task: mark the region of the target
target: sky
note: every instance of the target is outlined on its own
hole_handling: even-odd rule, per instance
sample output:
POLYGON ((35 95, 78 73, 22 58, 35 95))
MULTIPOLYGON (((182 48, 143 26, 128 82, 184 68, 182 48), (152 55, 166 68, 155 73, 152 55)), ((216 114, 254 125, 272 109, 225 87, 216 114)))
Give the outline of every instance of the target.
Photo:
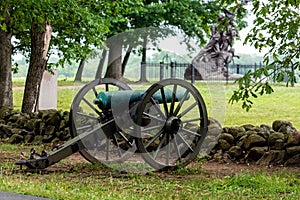
MULTIPOLYGON (((253 24, 254 19, 255 21, 255 17, 254 15, 250 13, 245 19, 248 25, 247 27, 239 31, 239 35, 240 39, 238 41, 237 38, 234 42, 233 48, 235 49, 235 53, 236 55, 243 54, 251 54, 255 55, 262 56, 268 51, 264 50, 260 53, 255 47, 248 43, 244 44, 245 39, 248 33, 250 32, 254 25, 253 24)), ((163 40, 160 43, 160 47, 164 50, 173 52, 177 54, 182 55, 187 54, 186 47, 184 44, 180 44, 181 38, 184 36, 177 35, 179 36, 163 40)), ((192 54, 193 56, 192 57, 196 56, 196 54, 202 49, 196 45, 192 45, 196 48, 196 51, 192 54)), ((247 5, 247 9, 251 10, 251 5, 247 5)))
MULTIPOLYGON (((248 25, 249 26, 239 31, 239 34, 240 40, 235 40, 233 47, 235 49, 235 53, 236 55, 241 54, 254 54, 262 56, 266 53, 266 51, 262 52, 260 52, 254 48, 255 47, 248 44, 243 44, 246 36, 253 27, 253 22, 255 18, 254 16, 250 14, 251 15, 247 16, 245 20, 247 21, 248 25)), ((178 35, 175 37, 169 37, 171 38, 161 40, 159 45, 161 49, 167 51, 175 53, 178 55, 186 55, 190 53, 186 50, 187 48, 185 44, 181 44, 180 41, 182 41, 183 36, 182 35, 178 35)), ((193 43, 189 43, 196 49, 191 55, 191 57, 195 57, 197 54, 201 49, 202 48, 193 43)), ((22 58, 22 56, 16 54, 15 59, 18 60, 22 58)), ((147 54, 150 55, 153 53, 155 53, 158 51, 153 51, 152 53, 151 51, 147 54)), ((246 9, 251 9, 251 7, 250 7, 246 9)))
POLYGON ((246 19, 247 19, 248 27, 245 28, 240 31, 239 32, 240 40, 235 40, 234 47, 236 51, 235 52, 242 54, 250 54, 265 55, 263 54, 267 51, 260 52, 252 46, 249 44, 243 44, 245 39, 247 35, 251 30, 253 27, 253 23, 254 19, 255 19, 253 15, 249 15, 246 19))
MULTIPOLYGON (((233 48, 235 49, 235 53, 236 55, 243 54, 250 54, 262 56, 264 55, 265 51, 261 52, 260 52, 252 46, 249 44, 243 44, 245 39, 247 35, 251 30, 253 26, 253 17, 249 18, 247 18, 248 27, 245 28, 239 32, 240 39, 238 41, 237 38, 234 42, 233 48)), ((183 35, 177 35, 177 36, 164 39, 160 41, 159 46, 162 50, 170 52, 175 53, 178 55, 182 55, 183 56, 189 54, 189 53, 185 44, 182 44, 179 42, 183 40, 183 35)), ((200 47, 194 43, 190 42, 190 46, 191 44, 195 49, 195 50, 191 55, 192 58, 196 56, 200 51, 203 47, 200 47)), ((151 52, 151 50, 148 54, 156 53, 156 51, 151 52)))

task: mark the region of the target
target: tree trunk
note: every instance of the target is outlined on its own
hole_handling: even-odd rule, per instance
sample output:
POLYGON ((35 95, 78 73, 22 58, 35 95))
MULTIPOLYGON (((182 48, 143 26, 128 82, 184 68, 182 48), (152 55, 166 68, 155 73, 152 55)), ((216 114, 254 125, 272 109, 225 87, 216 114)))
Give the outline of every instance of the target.
POLYGON ((49 47, 51 38, 52 28, 48 21, 41 25, 34 23, 31 28, 31 49, 30 62, 27 76, 25 85, 25 89, 24 94, 22 106, 22 112, 27 113, 33 112, 36 105, 37 105, 40 86, 44 70, 46 69, 47 59, 47 54, 49 47))
MULTIPOLYGON (((12 83, 12 65, 11 61, 12 53, 12 46, 11 41, 12 37, 12 33, 9 27, 10 26, 7 26, 7 31, 5 31, 0 28, 0 107, 5 106, 9 107, 13 107, 12 83)), ((1 23, 3 22, 8 25, 9 20, 8 18, 3 21, 0 22, 1 23)))
POLYGON ((108 44, 109 49, 108 64, 107 70, 105 76, 107 78, 113 78, 118 80, 121 79, 122 75, 122 68, 121 64, 122 58, 122 43, 120 39, 116 39, 114 40, 108 44))
POLYGON ((75 77, 75 81, 82 81, 82 75, 85 64, 85 60, 84 62, 83 58, 80 62, 77 72, 75 77))
POLYGON ((102 77, 102 73, 106 57, 107 57, 107 50, 103 50, 102 55, 102 56, 98 65, 97 71, 95 77, 95 79, 100 78, 102 77))
POLYGON ((142 62, 145 63, 146 63, 147 53, 147 36, 144 36, 143 41, 142 57, 142 62))
POLYGON ((140 80, 138 81, 143 82, 148 82, 147 78, 146 77, 146 62, 147 54, 146 56, 147 50, 147 36, 144 36, 143 41, 142 57, 141 66, 141 73, 140 80))
POLYGON ((124 76, 125 70, 127 64, 132 50, 132 46, 129 46, 124 57, 122 64, 122 78, 124 76))

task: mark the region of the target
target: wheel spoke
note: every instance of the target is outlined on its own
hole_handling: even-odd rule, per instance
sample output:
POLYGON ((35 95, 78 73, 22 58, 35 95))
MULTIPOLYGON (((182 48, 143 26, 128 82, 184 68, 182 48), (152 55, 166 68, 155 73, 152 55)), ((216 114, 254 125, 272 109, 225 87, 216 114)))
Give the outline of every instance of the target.
POLYGON ((193 104, 186 109, 180 114, 179 113, 178 118, 181 118, 182 117, 194 108, 197 104, 197 102, 194 102, 193 104))
POLYGON ((177 137, 178 135, 181 140, 188 148, 191 152, 195 152, 194 151, 192 148, 185 140, 181 135, 180 133, 177 133, 177 137))
POLYGON ((106 139, 106 160, 109 160, 109 155, 110 151, 109 153, 110 149, 110 140, 107 136, 106 139))
POLYGON ((97 117, 96 117, 92 115, 87 114, 80 112, 75 113, 81 116, 87 117, 88 118, 97 120, 97 117))
POLYGON ((184 94, 182 99, 180 101, 173 114, 175 117, 177 115, 181 108, 183 104, 189 93, 189 92, 187 89, 184 94))
POLYGON ((172 97, 170 111, 170 116, 172 116, 174 111, 175 102, 177 87, 176 83, 173 88, 172 97))
POLYGON ((127 144, 128 144, 131 148, 133 144, 129 141, 129 140, 122 132, 118 131, 118 133, 127 144))
POLYGON ((163 105, 165 111, 165 115, 168 116, 169 116, 168 112, 168 108, 166 99, 164 89, 162 88, 160 89, 162 97, 163 105))
POLYGON ((151 118, 152 119, 156 120, 160 122, 165 122, 165 120, 161 118, 155 116, 145 112, 143 112, 143 115, 147 115, 146 116, 151 118))
POLYGON ((155 160, 161 147, 166 137, 166 133, 161 140, 158 146, 154 156, 154 158, 155 160))
POLYGON ((94 93, 96 98, 97 98, 98 94, 97 90, 96 90, 94 86, 92 89, 94 93))
MULTIPOLYGON (((88 129, 92 127, 93 127, 93 125, 99 124, 97 123, 93 124, 92 124, 84 126, 77 128, 75 129, 78 130, 83 130, 88 129)), ((109 124, 110 123, 114 122, 114 119, 112 119, 108 121, 103 124, 102 125, 101 123, 99 128, 101 128, 109 124)))
POLYGON ((83 101, 94 111, 99 115, 101 115, 101 111, 100 113, 99 110, 95 108, 93 104, 90 103, 87 99, 83 97, 83 101))
POLYGON ((98 148, 101 142, 99 139, 98 142, 97 142, 93 152, 93 156, 95 157, 98 151, 98 148))
POLYGON ((201 137, 201 135, 196 132, 188 130, 189 129, 182 128, 181 130, 185 132, 196 136, 201 137))
POLYGON ((175 136, 173 140, 174 141, 174 145, 175 145, 177 151, 176 151, 179 159, 181 157, 180 152, 178 146, 177 139, 175 136))
POLYGON ((81 130, 91 129, 89 128, 93 127, 93 125, 88 125, 84 126, 76 128, 77 131, 83 131, 81 130))
POLYGON ((166 159, 166 165, 169 165, 169 161, 170 151, 170 136, 167 132, 166 134, 167 144, 166 159))
POLYGON ((116 143, 119 156, 120 157, 122 157, 122 152, 121 152, 119 144, 117 139, 115 135, 116 134, 113 134, 113 138, 112 138, 115 143, 116 143))
POLYGON ((193 119, 182 120, 182 123, 188 123, 196 121, 200 121, 204 118, 191 118, 193 119))
POLYGON ((163 130, 162 130, 158 132, 145 146, 147 148, 159 137, 160 137, 163 132, 163 130))
POLYGON ((159 114, 164 118, 164 121, 166 119, 166 115, 161 111, 160 107, 155 101, 152 97, 151 99, 151 103, 152 103, 154 108, 158 113, 159 114))

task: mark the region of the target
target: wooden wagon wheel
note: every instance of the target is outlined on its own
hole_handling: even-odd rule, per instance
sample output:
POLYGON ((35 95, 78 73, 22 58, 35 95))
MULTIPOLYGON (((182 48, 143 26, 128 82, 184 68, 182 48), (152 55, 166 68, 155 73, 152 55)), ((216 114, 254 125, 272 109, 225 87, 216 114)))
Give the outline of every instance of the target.
POLYGON ((175 169, 179 166, 185 166, 197 157, 207 132, 208 120, 206 108, 204 101, 197 89, 192 85, 183 80, 173 79, 166 79, 151 86, 144 94, 137 110, 136 117, 138 128, 135 129, 138 132, 137 145, 139 151, 146 162, 157 170, 175 169), (147 124, 144 123, 145 119, 149 120, 147 124))
POLYGON ((86 138, 82 139, 82 143, 86 148, 80 151, 84 158, 93 163, 99 163, 110 164, 122 162, 128 159, 136 150, 135 142, 132 136, 125 131, 119 128, 110 109, 102 109, 94 102, 100 92, 116 91, 123 90, 132 90, 129 86, 123 82, 113 79, 106 78, 102 79, 97 79, 89 83, 82 87, 73 100, 70 111, 71 134, 74 137, 89 131, 94 131, 95 133, 86 138))

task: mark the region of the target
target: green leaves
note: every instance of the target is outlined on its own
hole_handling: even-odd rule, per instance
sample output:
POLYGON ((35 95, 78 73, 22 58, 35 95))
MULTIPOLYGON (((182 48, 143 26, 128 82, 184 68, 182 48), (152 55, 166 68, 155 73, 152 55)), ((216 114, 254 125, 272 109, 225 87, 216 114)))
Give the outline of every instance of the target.
POLYGON ((7 31, 7 26, 4 22, 4 24, 0 24, 0 29, 4 31, 7 31))
POLYGON ((0 3, 0 30, 11 29, 16 40, 12 41, 15 47, 14 52, 20 51, 24 56, 29 56, 30 52, 30 28, 33 23, 42 24, 49 19, 53 29, 50 51, 60 54, 61 64, 73 60, 84 59, 92 52, 101 47, 107 36, 112 21, 116 21, 121 22, 127 25, 130 20, 125 15, 130 12, 136 12, 141 6, 142 0, 133 1, 129 0, 93 0, 89 1, 77 0, 66 0, 62 1, 50 0, 8 0, 4 3, 0 3), (2 21, 6 18, 6 13, 9 13, 9 21, 2 21), (3 7, 7 11, 1 12, 3 7))
POLYGON ((243 77, 235 81, 238 83, 238 89, 235 90, 229 101, 230 104, 241 102, 242 104, 242 108, 247 110, 248 112, 252 107, 253 103, 252 99, 257 98, 265 94, 270 94, 274 92, 273 88, 271 86, 268 81, 268 78, 275 73, 274 67, 272 66, 266 66, 268 67, 257 69, 256 71, 252 72, 253 71, 248 71, 243 77))
MULTIPOLYGON (((239 87, 233 94, 229 101, 230 103, 242 101, 242 107, 248 110, 252 107, 252 103, 251 98, 256 98, 261 95, 270 94, 274 92, 267 79, 274 78, 277 82, 281 82, 287 80, 287 86, 296 82, 296 79, 294 71, 300 68, 300 48, 300 12, 299 14, 300 1, 294 0, 277 1, 273 0, 268 1, 252 0, 252 11, 256 18, 254 21, 254 26, 245 39, 245 43, 249 43, 260 51, 268 47, 268 51, 264 57, 265 68, 261 68, 254 72, 249 72, 242 78, 237 81, 239 83, 239 87)), ((222 1, 230 5, 234 4, 232 0, 224 0, 222 1)))

